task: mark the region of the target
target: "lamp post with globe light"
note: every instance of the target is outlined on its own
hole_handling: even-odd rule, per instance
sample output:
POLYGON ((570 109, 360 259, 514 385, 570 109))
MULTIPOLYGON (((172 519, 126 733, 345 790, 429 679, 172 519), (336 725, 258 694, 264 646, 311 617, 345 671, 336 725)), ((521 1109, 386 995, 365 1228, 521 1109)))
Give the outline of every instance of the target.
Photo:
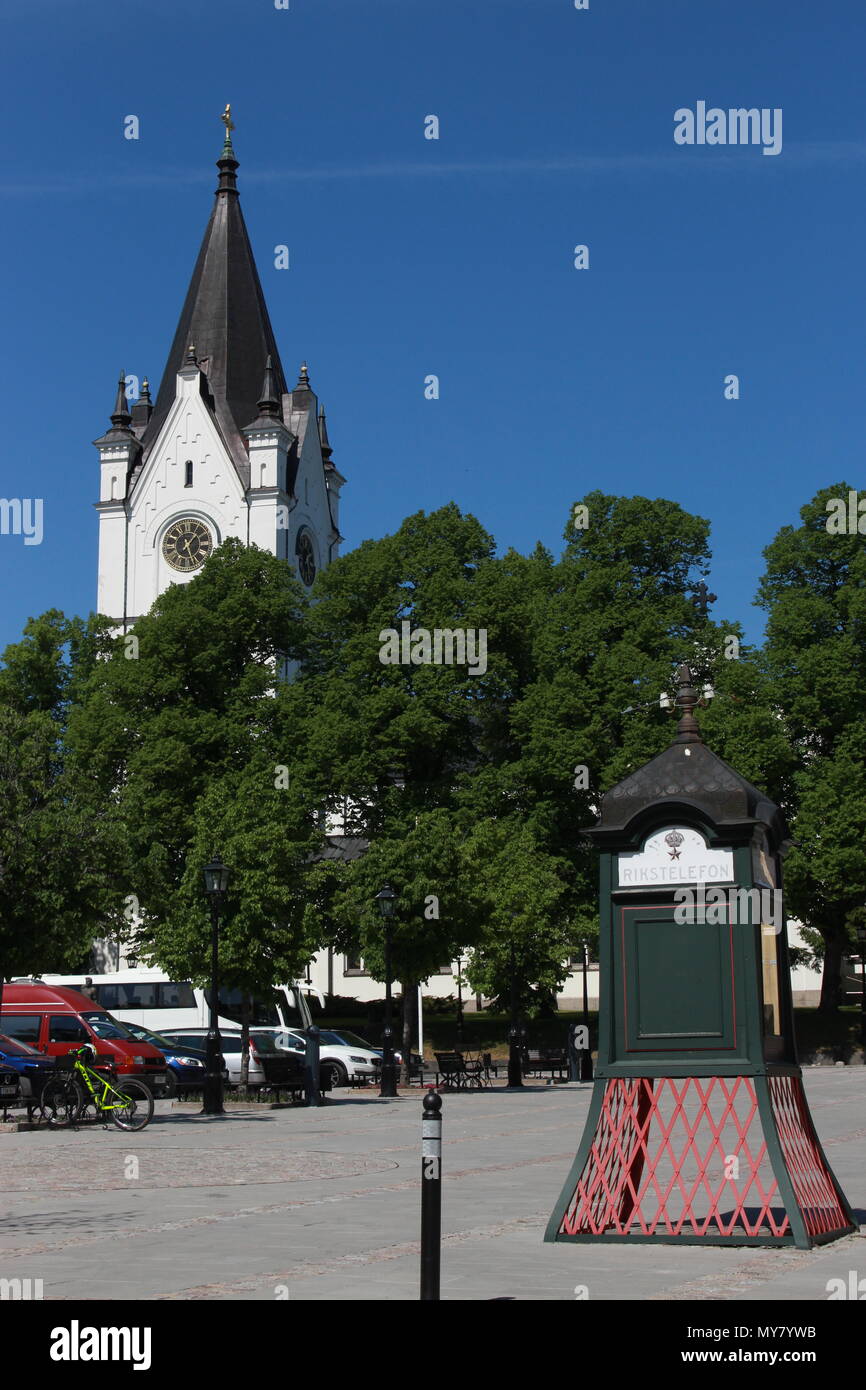
POLYGON ((860 1031, 861 1043, 866 1049, 866 924, 859 924, 856 929, 857 938, 860 947, 861 963, 861 1010, 860 1031))
POLYGON ((203 1114, 219 1115, 224 1114, 221 1041, 218 1023, 219 991, 218 968, 218 946, 220 909, 225 899, 231 870, 216 857, 203 870, 205 893, 209 900, 211 913, 211 969, 209 1030, 206 1037, 206 1068, 203 1092, 203 1114))
POLYGON ((381 1074, 380 1097, 393 1098, 397 1097, 396 1071, 393 1053, 392 1008, 392 997, 391 993, 392 979, 391 955, 392 951, 392 923, 397 893, 387 882, 375 897, 383 920, 384 931, 385 983, 385 1016, 383 1034, 383 1056, 381 1074))

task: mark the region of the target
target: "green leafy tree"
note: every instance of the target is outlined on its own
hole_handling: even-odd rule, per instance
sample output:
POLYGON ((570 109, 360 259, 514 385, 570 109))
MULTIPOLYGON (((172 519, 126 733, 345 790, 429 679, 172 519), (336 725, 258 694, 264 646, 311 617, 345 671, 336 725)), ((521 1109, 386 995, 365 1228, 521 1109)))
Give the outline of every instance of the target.
POLYGON ((465 971, 472 990, 495 999, 515 1017, 533 1017, 548 1010, 565 981, 568 956, 574 944, 575 930, 569 906, 569 861, 553 859, 535 839, 530 829, 512 820, 486 820, 473 829, 463 847, 464 875, 473 888, 473 905, 476 921, 483 925, 465 971))
POLYGON ((852 841, 863 840, 862 777, 862 732, 866 724, 866 552, 861 535, 828 531, 828 500, 848 497, 849 485, 845 482, 823 489, 800 510, 801 526, 785 526, 765 551, 766 568, 756 600, 768 613, 765 655, 768 684, 796 765, 795 790, 791 802, 795 848, 785 865, 788 908, 823 945, 824 964, 820 1008, 831 1011, 838 1007, 842 958, 852 939, 852 912, 866 900, 866 866, 852 841))
POLYGON ((455 958, 460 947, 474 938, 477 920, 465 892, 459 873, 461 834, 453 816, 444 808, 420 813, 415 824, 403 834, 377 836, 364 855, 343 869, 341 884, 330 902, 330 915, 336 929, 333 940, 337 948, 360 953, 371 976, 382 982, 386 979, 385 924, 375 896, 389 882, 397 894, 391 926, 391 977, 402 984, 404 1079, 409 1083, 409 1060, 416 1014, 417 986, 455 958))
POLYGON ((98 621, 67 620, 57 609, 28 621, 22 641, 4 650, 0 672, 0 981, 7 975, 77 967, 99 929, 116 847, 115 828, 109 809, 100 803, 87 770, 69 759, 65 736, 71 702, 108 641, 104 626, 98 621))
POLYGON ((404 1038, 412 1025, 416 985, 449 959, 471 930, 459 913, 460 894, 454 885, 455 847, 463 831, 455 819, 458 787, 496 747, 503 703, 515 681, 515 655, 505 602, 498 609, 490 602, 497 565, 492 538, 452 504, 428 516, 420 513, 407 519, 395 535, 366 543, 328 568, 318 579, 310 619, 309 655, 293 688, 308 712, 302 735, 308 775, 322 802, 351 805, 350 831, 370 845, 365 855, 349 867, 335 902, 338 933, 349 932, 353 949, 359 945, 375 978, 383 979, 384 965, 377 944, 382 930, 368 904, 388 877, 400 893, 394 952, 395 977, 403 982, 404 1038), (380 658, 391 631, 401 636, 404 621, 411 630, 486 630, 488 659, 461 664, 385 663, 380 658), (424 901, 434 895, 440 902, 440 917, 425 916, 424 901))
POLYGON ((236 875, 232 892, 232 927, 225 936, 223 968, 245 988, 277 982, 309 947, 295 906, 297 861, 308 853, 313 816, 293 775, 298 756, 295 737, 287 737, 278 676, 284 661, 302 654, 304 597, 285 562, 255 548, 228 540, 188 584, 171 586, 136 624, 133 639, 117 638, 110 659, 97 664, 70 722, 70 738, 77 759, 90 767, 124 828, 123 894, 133 895, 141 913, 135 941, 144 955, 202 978, 207 964, 200 869, 222 838, 222 850, 236 875), (249 970, 240 969, 248 949, 249 970))
POLYGON ((583 939, 593 946, 598 934, 597 856, 580 831, 596 820, 602 793, 667 746, 674 731, 659 706, 660 693, 670 689, 676 664, 703 655, 715 661, 733 627, 702 618, 688 592, 709 569, 708 524, 671 501, 614 497, 595 490, 576 503, 565 533, 566 549, 558 564, 540 551, 521 565, 505 556, 503 589, 516 573, 523 594, 514 608, 528 639, 528 650, 520 650, 521 682, 512 688, 499 713, 500 738, 494 756, 460 787, 460 806, 478 821, 488 818, 517 821, 531 832, 537 856, 545 859, 550 880, 566 884, 561 910, 550 930, 546 978, 561 975, 566 954, 557 924, 570 921, 571 950, 583 939))
POLYGON ((248 1083, 249 1031, 254 1000, 268 998, 272 985, 298 978, 319 943, 318 921, 307 900, 306 877, 309 862, 321 839, 320 829, 305 800, 289 787, 275 786, 274 766, 261 751, 248 764, 211 782, 196 803, 184 874, 170 910, 151 924, 147 942, 157 959, 175 975, 208 986, 211 936, 210 910, 203 896, 203 867, 217 853, 231 869, 227 899, 221 907, 219 938, 220 987, 241 991, 242 1087, 248 1083))

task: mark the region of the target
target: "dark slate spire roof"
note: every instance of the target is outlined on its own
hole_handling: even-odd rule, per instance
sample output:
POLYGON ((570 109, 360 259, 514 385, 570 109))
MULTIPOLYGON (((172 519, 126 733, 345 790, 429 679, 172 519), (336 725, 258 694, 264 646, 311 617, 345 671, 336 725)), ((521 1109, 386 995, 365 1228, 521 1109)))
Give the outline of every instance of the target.
POLYGON ((152 448, 175 400, 176 376, 187 364, 189 344, 195 344, 195 358, 207 381, 207 388, 222 435, 243 477, 248 467, 248 457, 240 431, 256 419, 266 361, 270 356, 278 399, 286 390, 286 383, 240 204, 236 183, 237 162, 231 143, 231 124, 227 122, 225 144, 217 166, 220 171, 219 187, 166 364, 156 402, 145 436, 145 448, 152 448))
POLYGON ((673 742, 668 748, 610 789, 602 798, 600 816, 596 826, 582 832, 602 848, 608 840, 616 841, 641 814, 668 800, 679 808, 692 808, 732 834, 748 835, 755 822, 765 826, 777 844, 785 832, 783 816, 778 806, 705 745, 693 711, 699 699, 690 668, 682 664, 678 671, 678 693, 675 704, 681 712, 673 742))
POLYGON ((281 416, 280 394, 276 385, 272 358, 269 354, 266 361, 265 373, 261 396, 258 402, 259 413, 266 415, 281 416))
POLYGON ((335 468, 332 462, 333 449, 330 447, 324 407, 323 404, 320 408, 318 420, 319 437, 322 456, 325 467, 335 468))
POLYGON ((111 428, 105 435, 94 441, 96 445, 114 443, 112 444, 133 443, 139 448, 137 439, 130 427, 132 419, 128 404, 126 393, 126 377, 125 372, 121 371, 117 387, 114 409, 110 417, 111 423, 111 428))
POLYGON ((246 429, 268 427, 273 428, 275 422, 283 423, 283 416, 281 400, 276 383, 272 360, 270 354, 266 361, 264 380, 258 405, 257 417, 246 429))
POLYGON ((153 412, 153 407, 151 399, 148 379, 144 377, 139 398, 132 410, 132 428, 138 439, 142 438, 153 412))
POLYGON ((310 383, 307 363, 303 362, 300 368, 298 381, 292 392, 292 409, 296 411, 309 411, 315 400, 314 394, 310 383))

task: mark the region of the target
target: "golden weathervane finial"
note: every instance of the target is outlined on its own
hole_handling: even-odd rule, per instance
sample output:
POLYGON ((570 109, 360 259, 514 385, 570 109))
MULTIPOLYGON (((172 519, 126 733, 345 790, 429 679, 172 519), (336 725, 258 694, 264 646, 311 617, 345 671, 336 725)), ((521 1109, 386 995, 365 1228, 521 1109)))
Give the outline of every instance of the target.
POLYGON ((231 106, 227 102, 225 109, 220 118, 225 125, 226 133, 226 140, 230 142, 231 136, 231 132, 236 128, 231 118, 231 106))

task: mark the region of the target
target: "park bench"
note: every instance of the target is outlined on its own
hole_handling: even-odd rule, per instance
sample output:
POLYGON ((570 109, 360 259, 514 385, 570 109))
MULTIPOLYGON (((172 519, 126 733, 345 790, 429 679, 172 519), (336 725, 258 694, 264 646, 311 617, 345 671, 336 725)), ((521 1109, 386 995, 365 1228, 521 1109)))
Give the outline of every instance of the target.
POLYGON ((525 1050, 522 1055, 522 1067, 524 1075, 531 1076, 549 1074, 552 1078, 555 1073, 561 1080, 568 1075, 568 1059, 566 1051, 561 1048, 536 1048, 525 1050))
POLYGON ((454 1051, 452 1052, 436 1052, 436 1086, 440 1084, 440 1074, 442 1078, 442 1084, 460 1089, 475 1087, 480 1088, 488 1083, 483 1063, 480 1059, 466 1059, 462 1053, 454 1051))
MULTIPOLYGON (((290 1094, 293 1103, 303 1103, 307 1100, 306 1077, 306 1065, 302 1055, 290 1054, 278 1057, 265 1054, 258 1059, 266 1077, 262 1090, 271 1094, 278 1102, 283 1094, 290 1094)), ((319 1090, 324 1100, 326 1092, 331 1090, 333 1073, 328 1066, 319 1066, 319 1090)))

